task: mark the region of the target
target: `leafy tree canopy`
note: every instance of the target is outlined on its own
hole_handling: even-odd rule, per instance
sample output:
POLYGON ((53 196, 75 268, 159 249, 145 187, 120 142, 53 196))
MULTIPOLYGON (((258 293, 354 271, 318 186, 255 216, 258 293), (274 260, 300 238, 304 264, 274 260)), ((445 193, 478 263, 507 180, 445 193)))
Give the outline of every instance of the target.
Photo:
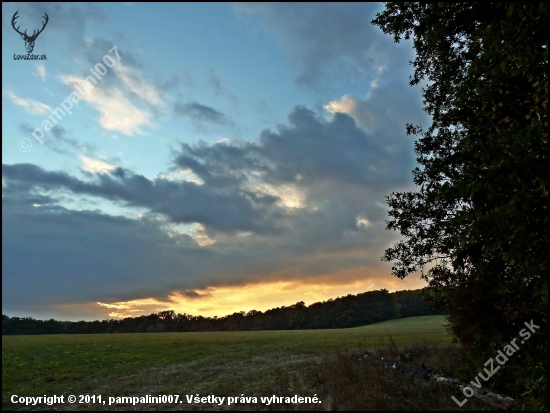
POLYGON ((390 219, 386 228, 399 231, 405 239, 385 251, 383 260, 394 262, 392 273, 401 279, 420 269, 434 292, 431 300, 449 308, 451 330, 461 342, 481 357, 489 357, 508 340, 516 336, 524 322, 533 319, 543 327, 526 346, 519 367, 507 369, 506 380, 523 384, 532 403, 539 408, 547 407, 548 214, 547 206, 548 192, 548 41, 547 26, 548 4, 541 2, 517 3, 466 2, 456 3, 388 3, 372 22, 397 41, 412 38, 416 52, 410 85, 422 83, 425 110, 431 117, 432 123, 427 130, 408 124, 407 133, 419 136, 414 148, 419 166, 413 172, 414 183, 420 188, 417 192, 393 193, 388 199, 390 219))

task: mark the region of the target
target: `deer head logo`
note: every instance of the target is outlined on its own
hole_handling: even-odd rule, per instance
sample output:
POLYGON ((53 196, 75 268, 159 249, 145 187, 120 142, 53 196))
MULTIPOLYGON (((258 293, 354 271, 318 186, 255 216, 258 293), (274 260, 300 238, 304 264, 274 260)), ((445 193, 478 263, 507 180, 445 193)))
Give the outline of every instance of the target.
POLYGON ((30 36, 27 35, 27 30, 23 33, 18 29, 21 26, 15 27, 16 20, 19 16, 18 15, 18 11, 16 11, 12 18, 12 26, 16 32, 20 34, 22 38, 25 42, 25 46, 28 54, 33 52, 34 46, 36 40, 40 33, 43 31, 47 24, 49 19, 48 15, 45 12, 45 21, 42 28, 38 32, 34 30, 32 35, 30 36))

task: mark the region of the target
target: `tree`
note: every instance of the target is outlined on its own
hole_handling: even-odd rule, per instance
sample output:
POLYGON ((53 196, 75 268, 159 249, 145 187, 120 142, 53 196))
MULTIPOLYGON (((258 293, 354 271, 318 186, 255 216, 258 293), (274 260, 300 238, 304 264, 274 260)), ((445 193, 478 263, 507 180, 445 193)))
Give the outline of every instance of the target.
POLYGON ((400 279, 419 270, 429 284, 432 302, 449 308, 451 332, 480 362, 492 357, 531 320, 540 328, 507 365, 504 374, 497 374, 490 380, 517 394, 526 393, 533 408, 547 409, 548 330, 547 319, 548 295, 548 174, 548 66, 547 3, 391 3, 371 22, 398 41, 412 37, 416 53, 410 85, 426 81, 423 91, 425 109, 433 121, 427 130, 408 124, 407 134, 418 135, 415 151, 419 165, 413 172, 413 179, 419 190, 415 192, 392 193, 388 200, 390 218, 387 229, 400 231, 404 239, 386 250, 382 260, 393 261, 392 273, 400 279))

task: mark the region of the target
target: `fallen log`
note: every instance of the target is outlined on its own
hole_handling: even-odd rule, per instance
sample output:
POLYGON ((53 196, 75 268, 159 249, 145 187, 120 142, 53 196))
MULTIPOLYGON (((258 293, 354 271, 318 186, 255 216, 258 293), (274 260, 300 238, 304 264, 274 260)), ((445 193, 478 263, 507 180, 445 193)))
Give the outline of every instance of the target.
POLYGON ((437 382, 458 389, 461 393, 466 386, 473 390, 473 397, 491 406, 504 410, 514 410, 518 405, 518 401, 506 396, 494 392, 484 387, 471 386, 458 380, 446 377, 433 370, 429 369, 423 364, 419 366, 410 367, 404 366, 396 361, 387 360, 366 351, 364 358, 372 361, 392 369, 401 374, 406 376, 424 386, 428 386, 433 382, 437 382))

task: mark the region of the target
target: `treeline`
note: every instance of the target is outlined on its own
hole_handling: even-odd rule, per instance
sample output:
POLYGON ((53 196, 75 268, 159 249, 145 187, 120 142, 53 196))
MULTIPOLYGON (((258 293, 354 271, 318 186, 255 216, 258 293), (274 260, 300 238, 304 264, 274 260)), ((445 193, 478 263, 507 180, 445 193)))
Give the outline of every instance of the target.
POLYGON ((386 290, 378 290, 319 302, 306 306, 303 301, 290 306, 274 308, 264 312, 252 310, 247 313, 243 311, 222 317, 207 317, 184 314, 177 314, 172 310, 164 311, 144 316, 96 321, 77 321, 37 320, 29 317, 21 318, 2 315, 2 335, 45 334, 86 334, 109 333, 235 331, 312 329, 344 328, 365 325, 387 320, 406 317, 440 314, 447 314, 443 311, 432 311, 422 296, 422 290, 408 290, 390 293, 386 290))

